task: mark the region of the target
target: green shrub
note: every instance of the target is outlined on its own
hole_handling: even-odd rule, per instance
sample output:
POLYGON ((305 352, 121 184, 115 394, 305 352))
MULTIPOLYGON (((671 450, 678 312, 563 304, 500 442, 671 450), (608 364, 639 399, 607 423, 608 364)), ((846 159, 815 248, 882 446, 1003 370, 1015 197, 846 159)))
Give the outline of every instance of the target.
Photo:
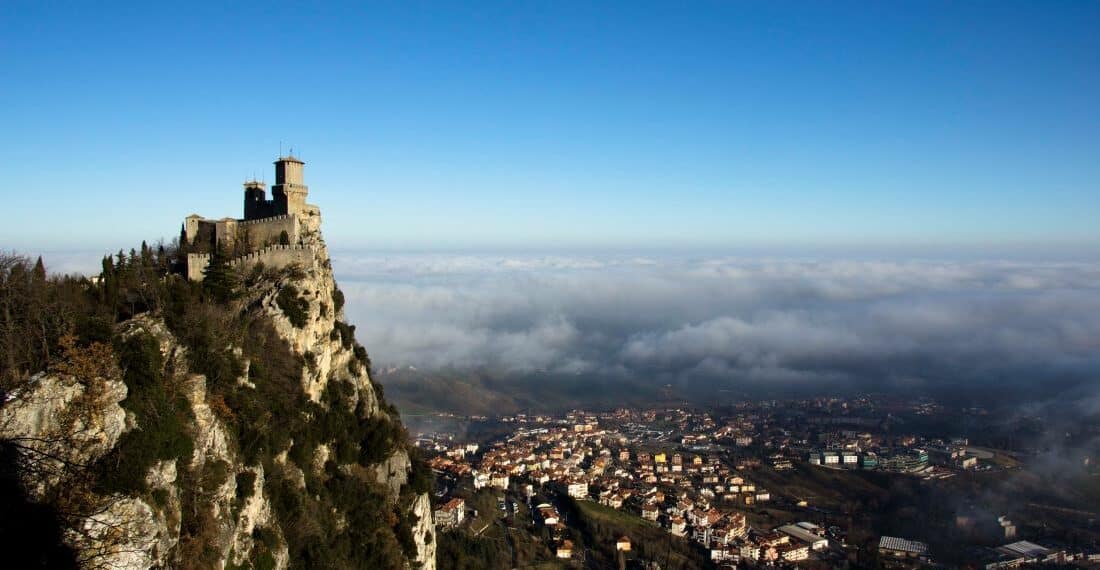
POLYGON ((292 280, 301 280, 306 278, 307 274, 301 265, 295 262, 287 266, 284 270, 284 274, 292 280))
POLYGON ((250 361, 250 379, 255 389, 234 383, 218 388, 237 419, 229 426, 236 436, 240 450, 247 464, 251 465, 264 458, 271 457, 287 449, 292 437, 297 441, 305 431, 307 414, 316 405, 309 402, 301 387, 300 376, 304 363, 302 358, 297 357, 265 318, 247 323, 242 336, 245 355, 250 361))
POLYGON ((237 379, 244 375, 244 364, 229 346, 240 338, 240 330, 226 309, 208 305, 196 305, 186 309, 174 331, 187 348, 188 363, 191 371, 205 375, 210 388, 216 392, 223 392, 227 386, 235 385, 237 379))
POLYGON ((235 478, 236 484, 236 499, 239 504, 242 504, 250 498, 254 493, 256 476, 255 472, 249 470, 237 474, 235 478))
POLYGON ((418 517, 411 510, 407 510, 403 513, 399 512, 394 513, 398 520, 398 523, 394 529, 394 533, 406 557, 410 559, 414 559, 417 553, 417 548, 412 531, 418 521, 418 517))
POLYGON ((168 490, 161 488, 157 488, 152 492, 151 497, 154 505, 162 509, 168 506, 170 495, 168 490))
POLYGON ((388 418, 372 416, 370 418, 361 422, 360 456, 359 460, 362 465, 371 465, 380 463, 388 457, 401 440, 402 434, 399 426, 388 418))
POLYGON ((271 550, 264 550, 255 556, 252 562, 254 570, 274 570, 277 565, 271 550))
POLYGON ((93 342, 110 343, 114 336, 114 326, 112 321, 109 317, 102 315, 90 315, 81 319, 77 323, 77 334, 81 343, 86 345, 93 342))
POLYGON ((306 325, 308 317, 309 302, 305 299, 299 296, 298 289, 292 285, 288 284, 281 289, 276 298, 276 302, 280 309, 295 328, 302 328, 306 325))
POLYGON ((344 349, 351 349, 355 342, 355 326, 346 323, 342 321, 335 321, 333 334, 338 336, 344 349))
POLYGON ((308 368, 311 373, 316 373, 318 369, 318 364, 316 355, 311 351, 306 351, 304 354, 304 360, 308 368))
POLYGON ((229 464, 224 460, 220 460, 208 461, 204 464, 201 480, 201 487, 206 492, 213 492, 222 486, 228 480, 229 470, 229 464))
POLYGON ((223 246, 219 244, 211 256, 207 266, 203 271, 204 278, 201 285, 205 298, 224 305, 236 297, 238 281, 235 270, 229 265, 229 255, 223 246))
POLYGON ((431 469, 420 454, 417 448, 413 447, 408 451, 411 462, 411 472, 407 484, 408 490, 417 495, 432 492, 434 485, 434 475, 431 469))
POLYGON ((332 295, 333 299, 335 312, 338 314, 341 311, 345 304, 345 296, 339 288, 335 288, 332 295))
POLYGON ((118 344, 118 355, 128 393, 121 405, 136 416, 138 427, 124 434, 115 448, 97 462, 98 486, 107 492, 130 492, 146 490, 145 478, 150 467, 157 461, 191 456, 193 444, 185 428, 191 410, 181 395, 170 396, 166 390, 163 379, 163 361, 158 344, 152 336, 143 333, 134 335, 118 344))
POLYGON ((251 269, 248 276, 246 281, 250 284, 254 284, 258 282, 263 276, 266 267, 263 262, 257 262, 251 269))
MULTIPOLYGON (((279 544, 277 535, 270 529, 266 527, 254 527, 252 534, 254 546, 249 559, 252 570, 274 570, 275 566, 275 560, 272 553, 272 549, 279 544)), ((230 567, 227 564, 226 569, 230 567)))
POLYGON ((369 375, 373 377, 372 362, 366 350, 363 346, 356 344, 354 350, 354 354, 356 358, 368 372, 369 375))

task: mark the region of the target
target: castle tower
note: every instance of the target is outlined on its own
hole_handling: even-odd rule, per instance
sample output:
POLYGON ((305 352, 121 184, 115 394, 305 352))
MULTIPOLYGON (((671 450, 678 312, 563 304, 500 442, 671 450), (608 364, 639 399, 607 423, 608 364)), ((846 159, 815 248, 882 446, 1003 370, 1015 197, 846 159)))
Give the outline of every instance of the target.
POLYGON ((203 217, 197 214, 193 214, 185 218, 182 238, 183 237, 188 245, 194 243, 200 232, 200 227, 203 217))
POLYGON ((254 179, 244 183, 244 220, 251 220, 264 218, 272 215, 270 204, 266 198, 266 185, 254 179))
POLYGON ((272 192, 276 207, 276 214, 301 214, 305 209, 308 186, 304 185, 303 176, 304 162, 291 155, 279 158, 274 164, 276 168, 276 180, 272 188, 272 192))

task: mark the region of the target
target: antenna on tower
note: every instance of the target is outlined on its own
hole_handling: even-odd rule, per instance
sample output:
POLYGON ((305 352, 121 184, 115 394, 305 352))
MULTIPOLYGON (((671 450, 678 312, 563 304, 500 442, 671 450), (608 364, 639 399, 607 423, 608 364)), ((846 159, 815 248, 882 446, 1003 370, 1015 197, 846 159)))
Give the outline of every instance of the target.
POLYGON ((279 156, 281 159, 283 155, 282 150, 282 142, 280 139, 279 146, 279 156))

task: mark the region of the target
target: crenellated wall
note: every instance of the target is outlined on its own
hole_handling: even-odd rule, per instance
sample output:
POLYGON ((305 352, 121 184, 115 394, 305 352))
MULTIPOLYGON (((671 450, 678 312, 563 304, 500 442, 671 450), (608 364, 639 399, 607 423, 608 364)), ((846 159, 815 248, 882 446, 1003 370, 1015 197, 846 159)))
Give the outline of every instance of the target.
MULTIPOLYGON (((290 244, 292 245, 273 245, 235 258, 229 261, 229 265, 239 273, 245 272, 258 263, 262 263, 269 268, 283 268, 295 263, 305 268, 314 267, 317 259, 316 252, 318 247, 314 245, 290 244)), ((210 261, 211 254, 200 254, 192 253, 187 255, 187 279, 191 281, 202 281, 204 277, 203 273, 210 261)))
MULTIPOLYGON (((269 246, 312 244, 320 241, 320 212, 317 207, 306 203, 309 188, 304 183, 303 170, 304 162, 289 154, 276 160, 276 183, 272 188, 272 200, 267 200, 265 183, 253 179, 244 183, 244 219, 224 218, 216 220, 193 214, 184 219, 182 240, 195 249, 209 251, 223 245, 229 251, 257 250, 252 253, 238 257, 233 262, 242 267, 254 260, 276 267, 282 267, 290 263, 306 261, 312 263, 302 248, 269 246)), ((209 263, 210 254, 187 254, 187 279, 195 281, 202 281, 202 272, 209 263)))
POLYGON ((257 220, 238 221, 236 228, 237 240, 243 240, 247 237, 248 242, 253 247, 259 248, 268 245, 279 244, 282 231, 287 233, 290 244, 295 244, 299 242, 300 232, 300 225, 297 215, 281 215, 257 220))

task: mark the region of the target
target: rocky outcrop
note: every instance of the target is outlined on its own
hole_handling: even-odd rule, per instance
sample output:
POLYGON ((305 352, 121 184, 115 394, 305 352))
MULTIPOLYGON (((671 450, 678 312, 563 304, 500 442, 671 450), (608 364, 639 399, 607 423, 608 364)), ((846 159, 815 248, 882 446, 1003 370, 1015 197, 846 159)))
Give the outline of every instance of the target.
POLYGON ((408 455, 404 450, 397 450, 389 456, 386 460, 374 467, 374 478, 380 484, 389 488, 391 496, 397 496, 402 486, 406 484, 410 467, 411 467, 408 455))
POLYGON ((7 401, 0 411, 0 437, 16 444, 40 460, 35 463, 39 471, 27 479, 27 486, 32 496, 41 498, 51 486, 57 485, 70 466, 85 465, 101 457, 115 446, 126 427, 126 414, 120 404, 127 394, 126 385, 117 378, 78 378, 70 375, 53 373, 40 373, 32 378, 26 387, 7 396, 7 401))
MULTIPOLYGON (((204 517, 202 549, 218 567, 254 564, 262 542, 265 567, 286 568, 290 559, 285 530, 268 483, 279 475, 305 496, 308 473, 320 477, 339 458, 335 448, 322 441, 297 465, 283 448, 267 463, 246 460, 238 436, 240 429, 227 424, 225 402, 214 396, 209 378, 191 369, 188 349, 157 314, 144 314, 118 325, 120 338, 151 337, 161 357, 165 384, 172 395, 185 401, 190 454, 152 463, 145 473, 143 491, 128 493, 90 492, 86 516, 71 521, 64 537, 88 567, 133 569, 183 566, 185 540, 195 540, 195 517, 204 517)), ((393 422, 376 393, 365 352, 350 340, 350 327, 343 323, 342 303, 320 231, 320 213, 314 208, 304 216, 303 239, 316 256, 312 263, 269 271, 256 277, 238 303, 240 311, 266 319, 302 363, 301 386, 308 399, 317 404, 307 415, 317 422, 328 405, 345 405, 362 419, 383 418, 393 422), (322 401, 331 382, 345 382, 354 389, 348 400, 334 404, 322 401), (285 306, 290 297, 296 312, 290 316, 285 306)), ((25 482, 31 496, 40 500, 65 483, 69 466, 90 466, 116 449, 127 432, 149 428, 123 405, 129 391, 119 370, 105 377, 83 378, 48 371, 37 375, 19 391, 9 394, 0 411, 0 436, 44 457, 43 472, 27 473, 25 482)), ((403 504, 416 548, 415 556, 405 550, 405 567, 435 568, 436 537, 428 494, 409 494, 411 461, 402 442, 378 464, 337 466, 345 472, 362 472, 364 482, 384 491, 391 509, 403 504)), ((243 362, 243 375, 235 381, 244 390, 256 390, 256 381, 240 346, 232 346, 243 362)), ((346 513, 332 512, 332 516, 343 522, 346 513)))
MULTIPOLYGON (((316 257, 313 263, 297 266, 291 271, 283 271, 276 280, 253 292, 251 302, 270 318, 279 334, 288 341, 295 352, 304 357, 307 363, 302 372, 302 387, 313 401, 318 401, 329 381, 334 379, 350 381, 358 388, 358 395, 371 415, 379 413, 378 400, 366 367, 355 366, 356 356, 352 347, 348 345, 337 329, 337 323, 343 323, 344 318, 341 295, 338 291, 325 244, 318 232, 309 232, 302 237, 316 257), (279 296, 290 286, 304 302, 305 322, 294 323, 280 306, 279 296)), ((319 212, 312 219, 319 225, 319 212)))
POLYGON ((180 524, 179 495, 175 462, 165 461, 157 464, 149 472, 147 479, 153 492, 162 497, 164 502, 158 509, 142 498, 115 494, 100 498, 101 507, 92 516, 85 517, 80 527, 66 531, 66 540, 77 549, 85 566, 96 568, 149 568, 163 566, 172 560, 171 554, 178 543, 180 524))
POLYGON ((433 511, 428 495, 422 494, 416 497, 412 506, 412 513, 416 517, 417 523, 412 531, 418 554, 415 560, 424 569, 436 568, 436 537, 435 528, 432 517, 433 511))

